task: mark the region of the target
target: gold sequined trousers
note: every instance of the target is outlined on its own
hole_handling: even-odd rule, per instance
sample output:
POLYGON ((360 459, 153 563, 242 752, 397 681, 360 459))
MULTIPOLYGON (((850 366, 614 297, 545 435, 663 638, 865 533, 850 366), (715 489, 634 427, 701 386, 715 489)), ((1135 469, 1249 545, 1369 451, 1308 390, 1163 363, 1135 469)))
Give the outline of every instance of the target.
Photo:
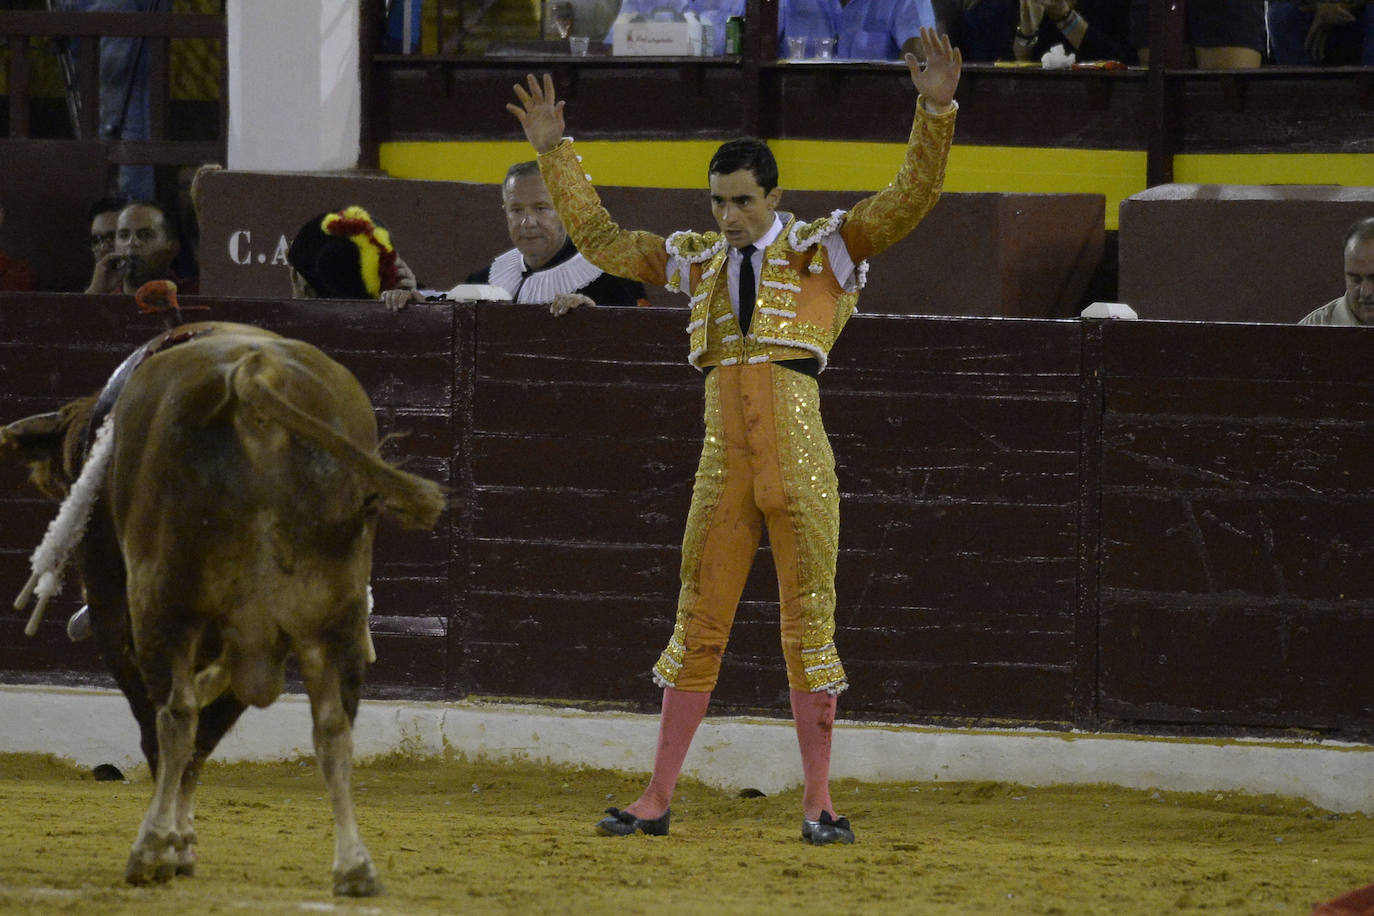
POLYGON ((714 688, 736 609, 765 524, 768 530, 779 585, 781 641, 791 689, 838 693, 848 685, 834 642, 835 574, 838 545, 839 502, 833 455, 821 420, 817 380, 772 363, 716 367, 705 379, 705 436, 682 548, 681 589, 674 632, 653 670, 659 684, 685 691, 708 691, 714 688))

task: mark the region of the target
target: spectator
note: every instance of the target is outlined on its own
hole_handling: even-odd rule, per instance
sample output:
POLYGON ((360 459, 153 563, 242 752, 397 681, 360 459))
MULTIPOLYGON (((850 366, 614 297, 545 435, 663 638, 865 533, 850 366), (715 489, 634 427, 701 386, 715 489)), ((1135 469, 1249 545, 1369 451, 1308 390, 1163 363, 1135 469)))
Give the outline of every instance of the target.
POLYGON ((879 60, 901 60, 905 53, 911 53, 922 59, 924 52, 920 39, 920 29, 925 28, 935 29, 937 24, 931 0, 833 0, 841 7, 837 18, 839 27, 836 57, 842 59, 879 60))
POLYGON ((1137 55, 1129 40, 1129 0, 973 0, 964 11, 962 47, 968 60, 977 61, 1009 60, 1038 61, 1055 45, 1062 45, 1080 61, 1113 60, 1128 64, 1137 63, 1137 55))
POLYGON ((965 7, 971 4, 975 0, 932 0, 932 7, 938 24, 937 28, 940 33, 948 35, 953 43, 957 46, 961 46, 962 38, 962 18, 965 7))
MULTIPOLYGON (((0 249, 0 291, 33 291, 36 287, 36 282, 32 270, 26 262, 11 257, 0 249)), ((4 208, 0 203, 0 227, 4 226, 4 208)))
MULTIPOLYGON (((1186 64, 1206 69, 1239 69, 1260 67, 1267 47, 1267 40, 1263 0, 1194 0, 1186 5, 1187 57, 1186 64)), ((1140 62, 1149 63, 1149 0, 1131 0, 1129 35, 1131 44, 1136 48, 1140 62)))
POLYGON ((172 265, 181 249, 177 221, 173 211, 153 201, 135 201, 126 205, 118 214, 114 250, 98 258, 86 292, 92 294, 133 294, 149 280, 166 279, 176 282, 182 293, 196 294, 197 288, 195 281, 178 277, 172 265))
POLYGON ((1365 218, 1354 224, 1346 234, 1344 248, 1345 294, 1304 316, 1299 323, 1303 325, 1323 325, 1368 326, 1374 324, 1374 218, 1365 218))
POLYGON ((311 218, 296 233, 287 251, 293 297, 301 298, 369 299, 382 301, 389 310, 399 311, 411 302, 420 300, 414 275, 398 255, 387 230, 379 224, 360 206, 349 207, 311 218))
POLYGON ((113 197, 105 197, 94 202, 88 209, 88 216, 90 223, 90 231, 89 242, 94 261, 99 262, 102 257, 110 254, 114 251, 118 217, 119 213, 127 203, 123 198, 113 197))
POLYGON ((1374 7, 1364 0, 1270 0, 1266 9, 1273 60, 1276 64, 1292 66, 1335 65, 1374 65, 1374 7))
MULTIPOLYGON (((149 56, 146 39, 130 37, 108 37, 99 39, 100 93, 99 97, 100 135, 103 140, 147 140, 150 136, 149 56)), ((172 0, 63 0, 60 9, 71 12, 130 13, 171 13, 172 0)), ((119 174, 120 194, 133 199, 151 199, 155 193, 155 175, 153 166, 120 166, 119 174)))
POLYGON ((508 231, 514 248, 500 255, 487 267, 470 275, 467 282, 494 285, 506 290, 516 302, 549 304, 551 314, 561 315, 581 305, 637 305, 646 297, 642 283, 607 274, 586 260, 577 250, 564 228, 535 162, 527 161, 511 166, 503 182, 502 196, 508 231))
POLYGON ((779 42, 778 56, 783 58, 790 57, 788 39, 803 38, 807 39, 807 56, 816 56, 817 41, 823 39, 835 40, 839 34, 842 9, 839 0, 781 0, 778 22, 779 42))

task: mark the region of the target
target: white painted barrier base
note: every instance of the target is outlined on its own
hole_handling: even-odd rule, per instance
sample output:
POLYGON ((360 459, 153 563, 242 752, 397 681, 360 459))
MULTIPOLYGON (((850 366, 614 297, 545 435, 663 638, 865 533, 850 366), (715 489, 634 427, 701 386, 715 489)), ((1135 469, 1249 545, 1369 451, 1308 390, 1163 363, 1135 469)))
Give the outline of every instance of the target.
MULTIPOLYGON (((1329 811, 1374 813, 1374 747, 1344 743, 1185 739, 1017 730, 959 730, 842 722, 835 728, 832 776, 871 782, 992 780, 1030 785, 1101 783, 1169 791, 1238 791, 1299 797, 1329 811)), ((362 760, 398 751, 428 756, 451 752, 496 761, 527 761, 645 773, 651 768, 657 730, 657 716, 588 712, 531 705, 460 702, 435 703, 366 701, 360 707, 355 728, 355 753, 362 760)), ((142 764, 135 723, 118 691, 0 685, 0 753, 50 753, 84 766, 107 762, 125 768, 142 764)), ((751 787, 772 794, 801 784, 800 760, 791 723, 783 720, 708 717, 700 728, 684 771, 707 784, 732 789, 751 787)), ((288 694, 267 710, 250 709, 214 753, 219 761, 270 760, 312 755, 308 701, 302 696, 288 694)))

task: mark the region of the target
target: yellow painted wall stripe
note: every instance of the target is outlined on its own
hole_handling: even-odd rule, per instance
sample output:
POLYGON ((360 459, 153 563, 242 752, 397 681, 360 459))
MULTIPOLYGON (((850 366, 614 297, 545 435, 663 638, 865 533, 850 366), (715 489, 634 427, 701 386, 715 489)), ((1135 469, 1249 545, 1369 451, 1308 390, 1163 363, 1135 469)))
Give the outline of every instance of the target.
MULTIPOLYGON (((955 145, 951 153, 944 187, 952 191, 1049 193, 1100 193, 1106 197, 1106 229, 1117 229, 1119 202, 1146 188, 1146 154, 1142 151, 955 145)), ((1374 185, 1374 154, 1189 154, 1175 157, 1175 180, 1182 183, 1374 185)), ((578 141, 586 170, 599 184, 675 188, 705 188, 705 166, 718 144, 718 140, 628 141, 578 141)), ((807 140, 773 140, 772 145, 782 165, 784 188, 803 190, 871 190, 885 185, 899 166, 902 144, 807 140)), ((497 183, 512 162, 530 158, 529 145, 516 141, 386 142, 380 148, 380 166, 395 177, 497 183)))
POLYGON ((1174 160, 1175 181, 1182 183, 1233 184, 1321 184, 1345 186, 1374 186, 1374 154, 1193 154, 1176 156, 1174 160), (1235 174, 1244 176, 1243 180, 1235 179, 1235 174))

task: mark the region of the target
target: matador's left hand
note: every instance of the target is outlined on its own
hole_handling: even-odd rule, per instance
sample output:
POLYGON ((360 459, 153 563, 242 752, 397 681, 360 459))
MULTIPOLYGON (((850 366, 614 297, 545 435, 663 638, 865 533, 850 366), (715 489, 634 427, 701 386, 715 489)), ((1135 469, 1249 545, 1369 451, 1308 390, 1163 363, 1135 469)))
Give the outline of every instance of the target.
POLYGON ((511 103, 505 106, 520 123, 527 138, 537 153, 542 155, 558 145, 565 132, 564 113, 565 102, 557 99, 552 77, 546 72, 540 81, 531 74, 527 74, 527 88, 517 83, 513 88, 519 104, 511 103))
POLYGON ((922 27, 920 36, 925 55, 925 64, 923 68, 914 55, 908 53, 905 58, 913 84, 926 101, 931 110, 941 113, 951 108, 961 71, 962 57, 960 50, 952 45, 948 35, 938 35, 934 29, 922 27))

